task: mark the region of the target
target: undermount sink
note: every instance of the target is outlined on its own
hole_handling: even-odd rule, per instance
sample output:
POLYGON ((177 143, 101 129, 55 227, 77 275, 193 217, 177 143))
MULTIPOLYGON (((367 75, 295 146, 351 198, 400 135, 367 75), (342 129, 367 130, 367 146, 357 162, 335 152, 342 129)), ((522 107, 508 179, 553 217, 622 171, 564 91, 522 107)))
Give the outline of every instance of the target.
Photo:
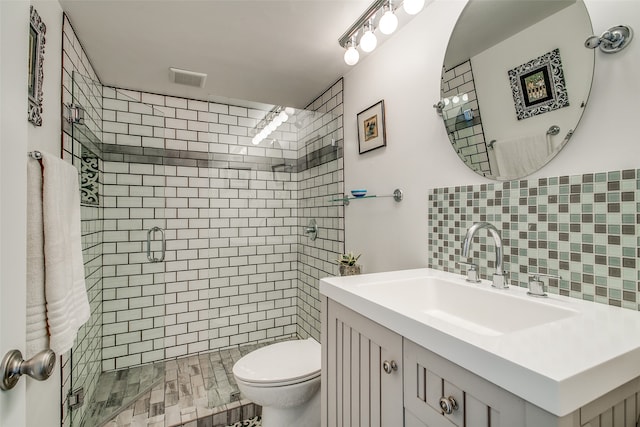
POLYGON ((516 294, 508 289, 498 290, 485 285, 470 284, 462 280, 458 281, 426 276, 419 278, 375 283, 359 284, 358 288, 366 288, 366 292, 372 301, 383 302, 388 306, 414 318, 439 327, 449 327, 460 328, 483 336, 497 336, 561 320, 579 314, 575 310, 553 304, 547 300, 516 294))

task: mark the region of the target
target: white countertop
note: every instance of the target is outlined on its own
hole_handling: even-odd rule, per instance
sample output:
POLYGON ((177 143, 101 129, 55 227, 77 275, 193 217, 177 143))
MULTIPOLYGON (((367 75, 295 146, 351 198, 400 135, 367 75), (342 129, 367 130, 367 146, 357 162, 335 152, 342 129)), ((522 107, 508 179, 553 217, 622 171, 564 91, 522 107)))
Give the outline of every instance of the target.
MULTIPOLYGON (((343 277, 322 278, 320 285, 321 293, 443 357, 555 415, 564 416, 640 375, 640 312, 551 294, 546 298, 536 298, 526 295, 526 289, 513 286, 506 290, 491 289, 490 283, 468 284, 461 275, 429 269, 418 269, 343 277), (478 333, 454 326, 441 319, 431 318, 419 309, 419 295, 402 293, 403 284, 429 278, 433 277, 529 301, 533 298, 541 303, 576 311, 575 315, 539 325, 495 335, 478 333), (368 288, 370 284, 388 286, 394 297, 385 296, 368 288)), ((497 311, 490 316, 504 316, 504 322, 510 322, 509 316, 497 311)))

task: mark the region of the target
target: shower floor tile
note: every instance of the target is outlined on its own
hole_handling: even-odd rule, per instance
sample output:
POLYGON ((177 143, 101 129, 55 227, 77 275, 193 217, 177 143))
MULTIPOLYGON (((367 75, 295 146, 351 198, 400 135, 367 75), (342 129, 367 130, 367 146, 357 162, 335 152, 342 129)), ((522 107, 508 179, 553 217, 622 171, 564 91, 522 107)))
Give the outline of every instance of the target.
POLYGON ((89 407, 82 427, 177 427, 260 426, 260 407, 243 398, 240 394, 231 369, 235 362, 248 353, 269 343, 250 345, 167 361, 124 370, 104 373, 100 376, 93 399, 89 407))

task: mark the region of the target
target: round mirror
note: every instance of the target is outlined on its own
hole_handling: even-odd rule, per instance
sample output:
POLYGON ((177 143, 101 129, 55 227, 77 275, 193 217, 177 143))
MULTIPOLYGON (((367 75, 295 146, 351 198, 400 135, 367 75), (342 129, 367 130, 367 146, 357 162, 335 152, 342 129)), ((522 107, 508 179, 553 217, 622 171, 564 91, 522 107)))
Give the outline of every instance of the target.
POLYGON ((476 173, 497 180, 509 180, 524 177, 536 171, 552 159, 569 141, 583 113, 590 91, 594 66, 594 50, 585 48, 583 43, 593 32, 588 12, 582 0, 470 0, 458 19, 448 45, 444 61, 441 90, 442 98, 435 107, 442 115, 451 144, 463 162, 476 173))

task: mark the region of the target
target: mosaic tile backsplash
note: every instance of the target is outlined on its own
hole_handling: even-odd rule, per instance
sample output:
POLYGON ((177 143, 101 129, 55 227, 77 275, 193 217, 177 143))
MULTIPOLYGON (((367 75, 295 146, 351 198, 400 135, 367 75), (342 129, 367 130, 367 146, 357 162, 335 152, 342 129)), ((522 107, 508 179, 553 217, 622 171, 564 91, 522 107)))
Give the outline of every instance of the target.
MULTIPOLYGON (((640 306, 640 169, 607 172, 434 189, 429 191, 429 267, 452 272, 461 272, 462 244, 466 231, 473 223, 484 221, 494 224, 500 231, 504 246, 505 268, 513 286, 527 287, 529 273, 536 272, 560 275, 561 279, 548 279, 549 292, 596 302, 638 310, 640 306)), ((474 263, 479 264, 481 277, 486 280, 493 274, 495 266, 493 239, 482 229, 474 240, 471 257, 474 263)))

